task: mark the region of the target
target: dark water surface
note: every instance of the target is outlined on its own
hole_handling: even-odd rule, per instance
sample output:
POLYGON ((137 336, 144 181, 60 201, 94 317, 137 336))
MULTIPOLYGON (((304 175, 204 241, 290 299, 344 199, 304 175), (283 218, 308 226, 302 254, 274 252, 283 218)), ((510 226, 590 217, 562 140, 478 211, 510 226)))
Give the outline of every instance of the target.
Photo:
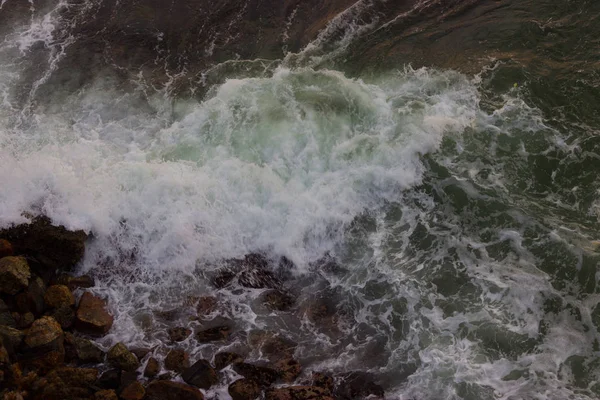
MULTIPOLYGON (((235 319, 238 332, 277 331, 298 343, 295 357, 309 370, 372 372, 390 399, 592 399, 600 397, 600 297, 598 290, 600 251, 600 3, 592 1, 377 1, 160 1, 156 0, 32 1, 2 0, 0 10, 0 183, 0 226, 23 221, 22 212, 48 215, 54 222, 88 230, 94 236, 80 269, 99 278, 97 292, 110 297, 116 325, 100 344, 160 345, 171 324, 201 326, 184 306, 189 296, 215 294, 223 305, 216 314, 235 319), (206 278, 221 260, 261 250, 274 259, 283 255, 295 262, 285 284, 298 301, 292 312, 273 314, 260 305, 261 290, 213 289, 206 278), (160 311, 180 309, 177 321, 165 321, 160 311), (309 311, 316 306, 328 311, 316 318, 309 311), (316 262, 326 254, 336 261, 326 265, 316 262)), ((194 359, 211 357, 219 348, 189 339, 183 343, 194 359)), ((247 346, 248 338, 242 333, 229 346, 259 360, 263 355, 247 346)), ((236 376, 229 370, 219 389, 208 391, 208 398, 228 398, 225 387, 236 376)))

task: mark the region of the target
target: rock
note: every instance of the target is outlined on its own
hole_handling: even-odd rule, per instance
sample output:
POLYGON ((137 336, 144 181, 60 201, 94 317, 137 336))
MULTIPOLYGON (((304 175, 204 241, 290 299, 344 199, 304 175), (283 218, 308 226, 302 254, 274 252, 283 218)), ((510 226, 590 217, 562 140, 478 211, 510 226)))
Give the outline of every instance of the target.
POLYGON ((201 343, 205 343, 217 341, 224 341, 228 339, 232 329, 228 326, 218 326, 216 327, 210 328, 200 331, 196 333, 196 339, 201 343))
POLYGON ((120 384, 118 390, 117 388, 117 393, 119 393, 127 387, 138 380, 138 375, 137 371, 128 371, 122 370, 120 376, 120 384))
POLYGON ((182 373, 182 378, 186 383, 203 389, 207 389, 219 382, 219 379, 216 371, 207 360, 199 360, 182 373))
POLYGON ((67 286, 71 291, 73 291, 79 288, 87 289, 95 286, 95 282, 93 278, 87 275, 80 276, 76 277, 66 274, 62 274, 54 280, 54 284, 58 284, 67 286))
POLYGON ((189 355, 184 350, 178 349, 172 349, 167 355, 164 361, 165 369, 174 371, 178 373, 182 373, 185 369, 189 367, 189 355))
POLYGON ((158 360, 153 357, 149 358, 145 368, 144 371, 143 375, 148 378, 153 378, 157 376, 160 371, 160 366, 158 360))
POLYGON ((54 308, 58 308, 64 306, 72 306, 76 303, 73 295, 68 287, 64 285, 51 285, 46 291, 44 295, 44 300, 47 307, 54 308))
MULTIPOLYGON (((334 400, 326 390, 322 388, 314 386, 293 386, 290 387, 271 389, 266 392, 265 400, 334 400)), ((355 399, 363 399, 363 397, 358 397, 355 399)))
POLYGON ((137 360, 142 360, 146 355, 150 353, 151 349, 145 348, 134 348, 130 351, 139 359, 137 360))
POLYGON ((28 224, 24 224, 0 231, 0 237, 10 241, 16 254, 26 254, 32 256, 39 263, 41 268, 52 273, 59 269, 64 269, 69 270, 74 266, 84 257, 86 234, 82 231, 70 231, 62 226, 53 226, 48 218, 44 217, 36 217, 28 224))
POLYGON ((0 345, 0 371, 9 365, 10 365, 10 357, 7 350, 6 349, 3 345, 0 345))
POLYGON ((26 393, 25 392, 16 390, 17 391, 12 391, 8 392, 3 396, 3 400, 24 400, 26 395, 26 393))
POLYGON ((207 296, 199 298, 197 306, 197 313, 198 317, 205 317, 215 311, 217 307, 218 302, 216 297, 212 296, 207 296))
POLYGON ((191 386, 175 382, 167 381, 154 381, 147 387, 145 400, 204 400, 203 394, 197 389, 191 386))
POLYGON ((44 298, 44 294, 46 290, 46 286, 42 279, 36 276, 31 279, 27 289, 23 292, 16 295, 15 300, 17 308, 20 313, 25 313, 30 312, 39 317, 43 312, 45 308, 44 298))
POLYGON ((358 371, 347 373, 340 377, 340 381, 334 391, 334 396, 338 399, 350 400, 360 398, 366 398, 372 395, 379 397, 384 397, 384 392, 383 388, 374 382, 374 378, 371 374, 358 371))
POLYGON ((238 281, 241 286, 248 288, 262 289, 265 288, 277 288, 281 286, 281 282, 270 270, 259 268, 261 269, 254 269, 242 271, 239 276, 238 281))
POLYGON ((215 355, 213 361, 215 366, 217 370, 221 370, 229 365, 243 361, 244 357, 236 353, 228 352, 220 352, 215 355))
POLYGON ((0 259, 5 257, 12 256, 13 256, 14 253, 12 244, 8 241, 4 239, 0 239, 0 259))
POLYGON ((94 394, 94 400, 118 400, 117 393, 113 390, 100 390, 94 394))
POLYGON ((235 278, 237 274, 233 271, 229 269, 221 269, 216 276, 211 279, 212 285, 218 289, 224 288, 230 285, 235 278))
POLYGON ((74 326, 76 316, 73 308, 69 306, 62 306, 52 311, 49 315, 55 319, 61 326, 63 330, 69 329, 74 326))
POLYGON ((1 299, 0 300, 0 325, 2 325, 12 327, 16 327, 16 322, 12 315, 12 314, 9 308, 5 302, 1 299))
POLYGON ((275 369, 278 373, 282 380, 288 383, 292 382, 301 374, 302 368, 299 362, 292 358, 287 358, 279 361, 275 364, 275 369))
POLYGON ((168 380, 166 381, 172 380, 175 376, 176 375, 171 372, 166 372, 159 375, 158 375, 157 379, 160 380, 168 380))
POLYGON ((325 389, 329 391, 329 392, 333 392, 334 388, 334 381, 333 377, 330 376, 320 372, 313 372, 312 375, 312 382, 313 386, 317 386, 325 389))
POLYGON ((45 379, 48 382, 42 386, 41 391, 37 397, 46 400, 53 400, 74 399, 89 398, 94 392, 93 386, 96 381, 98 374, 97 369, 83 368, 76 368, 63 367, 54 370, 47 375, 45 379))
POLYGON ((34 315, 30 312, 26 312, 28 313, 20 314, 17 319, 16 317, 15 320, 17 321, 17 325, 18 329, 26 329, 30 327, 32 327, 31 326, 35 320, 35 319, 34 315))
POLYGON ((32 349, 47 345, 57 340, 63 340, 63 333, 62 329, 55 319, 51 317, 46 316, 34 321, 34 322, 24 338, 24 342, 27 347, 32 349))
POLYGON ((102 299, 86 291, 81 298, 76 314, 75 328, 82 332, 95 335, 102 335, 107 333, 113 325, 113 316, 106 311, 106 302, 102 299))
POLYGON ((27 288, 31 274, 28 263, 24 257, 16 257, 10 256, 0 259, 0 293, 5 293, 9 295, 14 295, 26 288, 27 288))
POLYGON ((191 335, 192 331, 191 329, 183 327, 175 327, 177 328, 172 328, 168 329, 168 334, 171 341, 172 342, 180 342, 184 340, 191 335))
POLYGON ((247 363, 237 363, 233 365, 233 370, 246 378, 254 381, 263 386, 269 386, 276 381, 280 377, 277 371, 269 367, 259 366, 247 363))
POLYGON ((249 337, 249 343, 251 347, 259 349, 271 361, 275 362, 284 359, 292 358, 298 344, 280 334, 276 334, 271 332, 259 331, 252 331, 249 337))
POLYGON ((230 384, 228 388, 228 392, 233 400, 254 400, 260 396, 262 390, 259 384, 251 380, 247 379, 240 379, 230 384))
POLYGON ((111 369, 104 372, 97 381, 96 384, 98 386, 105 389, 114 389, 114 390, 118 389, 121 384, 121 369, 111 369))
POLYGON ((145 389, 143 385, 138 381, 134 381, 134 382, 130 384, 126 387, 123 390, 120 394, 120 398, 123 400, 142 400, 145 395, 145 389))
POLYGON ((290 295, 280 290, 274 289, 269 290, 262 295, 262 303, 267 307, 272 310, 281 311, 286 311, 290 309, 294 304, 294 298, 290 295))
POLYGON ((11 357, 15 356, 24 338, 24 333, 16 329, 6 326, 0 326, 0 341, 4 346, 11 357))
POLYGON ((113 365, 120 368, 125 371, 135 371, 139 366, 139 362, 135 355, 128 350, 124 344, 119 342, 110 349, 107 355, 108 361, 113 365))
POLYGON ((101 363, 104 359, 104 352, 90 340, 80 337, 78 337, 70 333, 65 333, 66 353, 66 357, 68 361, 74 361, 80 363, 101 363))

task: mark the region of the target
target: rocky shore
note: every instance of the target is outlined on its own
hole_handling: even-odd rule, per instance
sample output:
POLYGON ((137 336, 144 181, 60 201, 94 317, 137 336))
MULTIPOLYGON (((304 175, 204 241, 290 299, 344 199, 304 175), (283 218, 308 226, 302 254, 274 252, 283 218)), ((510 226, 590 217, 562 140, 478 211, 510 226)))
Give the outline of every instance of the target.
MULTIPOLYGON (((307 371, 294 357, 297 344, 277 332, 259 331, 247 335, 247 345, 263 354, 260 361, 225 349, 235 331, 234 321, 216 319, 196 331, 184 326, 173 326, 168 329, 168 338, 160 348, 129 348, 120 342, 104 350, 93 341, 111 332, 113 320, 107 300, 93 294, 94 280, 91 276, 74 276, 70 271, 83 258, 88 238, 84 232, 53 226, 47 218, 39 217, 29 223, 0 231, 0 394, 5 400, 30 399, 154 400, 165 399, 204 399, 204 391, 229 384, 227 390, 232 400, 259 399, 278 400, 383 398, 384 391, 367 373, 352 371, 336 375, 321 371, 307 371), (201 344, 222 345, 223 349, 216 352, 212 360, 194 359, 177 344, 191 338, 201 344)), ((260 254, 249 254, 242 259, 226 261, 227 266, 209 278, 215 290, 234 286, 264 290, 261 298, 264 305, 276 314, 296 307, 294 296, 285 289, 282 283, 286 276, 275 272, 267 258, 260 254)), ((219 305, 219 300, 209 293, 202 297, 191 299, 199 318, 210 315, 219 305)), ((335 316, 325 305, 319 304, 307 312, 312 320, 334 321, 335 316)), ((294 265, 288 260, 281 257, 278 270, 288 270, 294 265)), ((217 392, 211 392, 211 398, 220 398, 217 392)))

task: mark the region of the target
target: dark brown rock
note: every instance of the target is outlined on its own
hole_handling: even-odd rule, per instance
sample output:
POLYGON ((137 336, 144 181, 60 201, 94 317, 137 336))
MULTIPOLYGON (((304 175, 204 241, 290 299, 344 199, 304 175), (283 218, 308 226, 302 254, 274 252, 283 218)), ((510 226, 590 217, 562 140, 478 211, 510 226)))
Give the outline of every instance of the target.
POLYGON ((216 371, 207 360, 199 360, 190 367, 184 370, 182 376, 183 380, 188 384, 204 389, 208 389, 212 386, 219 382, 219 379, 216 371))
POLYGON ((216 369, 221 370, 229 365, 240 362, 244 362, 244 357, 236 353, 228 352, 220 352, 215 355, 213 361, 216 369))
POLYGON ((24 370, 30 370, 37 371, 42 374, 51 370, 61 365, 65 361, 64 335, 60 325, 51 317, 45 316, 35 321, 28 330, 25 337, 21 353, 19 357, 19 361, 24 370))
POLYGON ((55 319, 51 317, 46 316, 34 321, 34 322, 24 338, 24 342, 27 347, 32 349, 41 347, 49 344, 57 340, 63 340, 64 337, 62 329, 55 319))
POLYGON ((9 365, 10 365, 10 356, 9 356, 8 352, 4 346, 0 344, 0 371, 9 365))
POLYGON ((217 309, 218 302, 216 297, 212 296, 206 296, 199 298, 197 306, 197 315, 201 318, 211 314, 217 309))
POLYGON ((216 276, 211 279, 212 285, 218 289, 224 288, 228 286, 232 283, 235 278, 237 274, 233 271, 229 269, 223 269, 218 272, 216 276))
POLYGON ((28 313, 20 314, 19 313, 18 318, 14 318, 17 322, 17 328, 20 329, 26 329, 30 327, 33 323, 35 320, 35 316, 30 312, 26 312, 28 313))
POLYGON ((180 342, 184 340, 191 335, 192 331, 191 329, 183 327, 174 327, 176 328, 172 328, 168 329, 168 334, 171 341, 172 342, 180 342))
POLYGON ((133 353, 131 353, 123 343, 118 343, 112 347, 107 354, 107 360, 113 365, 120 368, 125 371, 135 371, 139 366, 139 362, 133 353))
POLYGON ((147 348, 134 348, 130 350, 138 359, 138 360, 142 360, 146 355, 150 353, 151 349, 147 348))
POLYGON ((113 369, 110 369, 104 372, 97 381, 96 385, 101 388, 115 390, 119 388, 121 384, 121 370, 117 368, 113 369))
POLYGON ((205 343, 217 341, 226 341, 231 333, 231 328, 228 326, 219 326, 210 328, 200 331, 196 333, 196 339, 201 343, 205 343))
POLYGON ((277 289, 269 290, 262 295, 262 303, 267 307, 272 310, 281 311, 286 311, 293 307, 294 303, 294 298, 289 294, 277 289))
POLYGON ((76 317, 75 327, 82 332, 97 335, 102 335, 107 333, 113 325, 113 316, 108 313, 106 309, 106 302, 102 299, 88 292, 83 294, 77 310, 76 317))
POLYGON ((175 376, 175 374, 171 372, 166 372, 159 375, 158 375, 157 379, 160 380, 164 380, 168 381, 173 379, 175 376))
POLYGON ((283 388, 271 389, 267 390, 265 398, 267 400, 334 400, 326 390, 322 388, 313 386, 293 386, 283 388))
POLYGON ((259 349, 265 355, 270 359, 268 360, 275 362, 284 359, 292 358, 298 344, 280 334, 276 334, 271 332, 259 331, 252 331, 249 337, 249 343, 251 347, 259 349))
POLYGON ((82 231, 70 231, 62 226, 53 226, 48 218, 44 217, 35 217, 30 224, 24 224, 0 231, 0 237, 8 240, 12 243, 15 254, 26 254, 34 258, 41 268, 53 272, 59 269, 70 269, 74 266, 84 257, 86 234, 82 231))
POLYGON ((142 400, 145 395, 145 389, 143 385, 138 381, 134 381, 134 382, 130 384, 123 389, 120 394, 120 398, 123 400, 142 400))
POLYGON ((329 391, 329 392, 333 392, 334 388, 334 381, 333 377, 323 373, 319 372, 313 372, 312 375, 312 384, 313 386, 317 386, 325 389, 329 391))
POLYGON ((14 295, 26 288, 27 288, 31 274, 27 260, 23 257, 16 257, 10 256, 8 257, 4 257, 0 259, 0 293, 4 293, 10 295, 14 295))
POLYGON ((44 301, 46 305, 51 308, 58 308, 64 306, 72 306, 76 303, 73 295, 68 287, 64 285, 51 285, 46 291, 44 295, 44 301))
POLYGON ((368 373, 357 371, 347 373, 340 376, 340 380, 334 391, 334 396, 339 399, 350 400, 360 398, 366 398, 372 395, 379 397, 384 397, 384 391, 382 387, 374 382, 374 377, 368 373))
POLYGON ((275 275, 275 274, 268 270, 263 268, 258 268, 254 269, 248 269, 241 272, 238 279, 239 284, 244 287, 249 288, 261 289, 266 288, 277 288, 281 286, 281 282, 275 275))
POLYGON ((288 358, 278 361, 275 365, 275 369, 278 373, 282 380, 288 383, 293 382, 300 374, 302 370, 300 363, 296 360, 292 358, 288 358))
POLYGON ((117 393, 113 390, 101 390, 97 392, 94 395, 93 399, 96 400, 118 400, 117 393))
POLYGON ((158 360, 153 357, 152 357, 150 358, 149 358, 143 373, 145 377, 149 378, 153 378, 157 376, 160 371, 160 366, 158 360))
POLYGON ((16 295, 15 298, 16 307, 20 313, 32 312, 35 316, 40 316, 43 312, 45 308, 44 295, 46 288, 45 284, 42 279, 36 276, 33 276, 26 290, 16 295))
POLYGON ((2 325, 11 327, 15 328, 17 322, 13 316, 10 309, 6 303, 1 299, 0 300, 0 325, 2 325))
POLYGON ((4 239, 0 239, 0 259, 6 257, 15 255, 14 254, 13 247, 11 243, 8 241, 4 239))
POLYGON ((248 379, 252 380, 263 386, 269 386, 275 382, 279 377, 278 372, 272 368, 245 363, 237 363, 233 365, 234 371, 248 379))
POLYGON ((51 400, 76 399, 89 398, 95 391, 93 386, 99 373, 96 369, 82 368, 74 368, 64 367, 53 370, 45 378, 46 384, 41 386, 36 398, 51 400))
POLYGON ((233 400, 254 400, 260 396, 262 390, 259 384, 251 380, 247 379, 240 379, 230 384, 228 388, 228 392, 233 400))
POLYGON ((26 334, 16 329, 6 326, 0 326, 0 340, 6 349, 8 353, 12 357, 16 354, 26 334))
POLYGON ((197 389, 191 386, 175 382, 167 381, 154 381, 147 387, 145 400, 204 400, 203 394, 197 389))
POLYGON ((182 373, 185 369, 189 367, 189 355, 184 350, 180 349, 172 349, 167 355, 164 361, 165 367, 168 370, 174 371, 178 373, 182 373))
POLYGON ((48 314, 52 317, 60 324, 63 330, 69 329, 73 327, 75 322, 76 314, 75 316, 75 311, 72 307, 68 306, 63 306, 53 310, 48 314))
POLYGON ((93 278, 87 275, 77 276, 77 277, 65 274, 62 274, 56 278, 53 282, 55 284, 59 284, 67 286, 71 291, 73 291, 79 288, 85 289, 90 288, 95 286, 95 282, 93 278))
POLYGON ((88 363, 101 363, 104 359, 104 352, 90 340, 80 337, 79 337, 67 332, 65 335, 65 348, 67 361, 72 361, 83 364, 88 363))

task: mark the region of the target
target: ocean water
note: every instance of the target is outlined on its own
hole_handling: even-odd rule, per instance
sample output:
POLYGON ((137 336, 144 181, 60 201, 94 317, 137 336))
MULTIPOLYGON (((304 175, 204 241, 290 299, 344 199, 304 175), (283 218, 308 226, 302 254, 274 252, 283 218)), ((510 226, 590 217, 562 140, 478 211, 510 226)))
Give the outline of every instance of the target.
MULTIPOLYGON (((295 355, 306 371, 370 371, 391 399, 593 399, 600 395, 598 252, 600 202, 598 54, 594 31, 600 11, 592 2, 575 1, 559 19, 553 2, 496 5, 485 2, 348 2, 327 19, 308 43, 294 42, 295 26, 304 16, 301 5, 289 8, 278 33, 280 53, 244 59, 237 43, 244 40, 245 19, 256 5, 250 2, 233 11, 228 29, 185 51, 203 59, 175 65, 160 43, 177 41, 168 32, 136 30, 145 44, 125 42, 123 51, 114 49, 121 37, 101 48, 95 38, 106 34, 108 22, 128 26, 124 2, 66 0, 22 3, 5 0, 0 5, 0 226, 26 222, 26 215, 43 214, 71 229, 84 229, 92 236, 77 272, 92 274, 99 284, 92 290, 109 298, 116 325, 99 343, 106 348, 117 342, 153 348, 158 356, 166 354, 166 328, 183 325, 198 328, 190 298, 214 294, 221 302, 215 316, 234 319, 236 335, 228 345, 199 344, 191 337, 181 344, 194 359, 209 358, 223 348, 246 351, 254 361, 265 357, 245 343, 255 330, 278 332, 298 343, 295 355), (208 281, 225 260, 253 252, 262 252, 275 262, 283 255, 294 263, 284 283, 297 300, 292 312, 272 313, 260 304, 261 289, 215 289, 208 281), (458 37, 477 31, 480 41, 475 49, 471 38, 441 52, 442 30, 458 37), (320 321, 308 319, 307 311, 318 300, 334 312, 320 321), (368 49, 379 49, 393 42, 381 63, 368 49), (334 269, 317 262, 326 256, 337 261, 334 269), (429 45, 430 55, 422 59, 417 48, 429 45), (452 52, 472 55, 472 61, 447 55, 452 52), (394 53, 408 43, 415 51, 394 53)), ((209 398, 228 398, 226 384, 236 379, 234 371, 227 371, 220 386, 206 393, 209 398)), ((160 7, 149 1, 145 6, 160 15, 160 7)))

